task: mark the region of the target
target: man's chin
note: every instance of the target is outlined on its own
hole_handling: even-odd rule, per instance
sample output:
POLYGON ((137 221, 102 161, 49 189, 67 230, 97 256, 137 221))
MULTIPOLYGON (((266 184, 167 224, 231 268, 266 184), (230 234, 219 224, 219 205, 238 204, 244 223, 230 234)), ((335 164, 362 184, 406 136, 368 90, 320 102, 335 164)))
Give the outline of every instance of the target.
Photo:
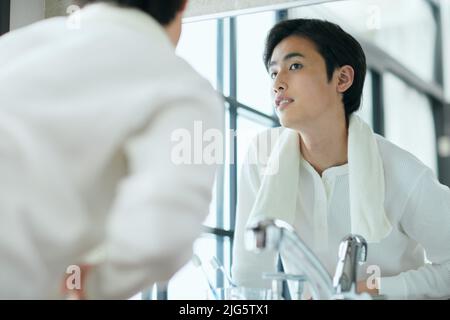
POLYGON ((295 122, 289 119, 286 119, 280 118, 280 123, 283 127, 291 129, 293 129, 297 126, 295 126, 295 122))
POLYGON ((280 123, 283 127, 293 129, 298 123, 298 119, 294 119, 287 114, 285 113, 278 114, 278 118, 280 121, 280 123))
POLYGON ((305 126, 305 121, 301 119, 295 118, 297 119, 293 119, 288 117, 279 117, 280 123, 283 127, 288 128, 294 130, 299 130, 299 128, 301 128, 305 126))

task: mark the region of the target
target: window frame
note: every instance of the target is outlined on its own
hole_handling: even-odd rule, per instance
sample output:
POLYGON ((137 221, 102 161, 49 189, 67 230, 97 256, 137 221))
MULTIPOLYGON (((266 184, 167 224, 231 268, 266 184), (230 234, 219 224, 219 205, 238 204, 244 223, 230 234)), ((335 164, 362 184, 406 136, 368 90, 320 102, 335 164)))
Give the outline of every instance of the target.
POLYGON ((3 0, 1 1, 0 2, 0 36, 10 31, 10 0, 3 0))

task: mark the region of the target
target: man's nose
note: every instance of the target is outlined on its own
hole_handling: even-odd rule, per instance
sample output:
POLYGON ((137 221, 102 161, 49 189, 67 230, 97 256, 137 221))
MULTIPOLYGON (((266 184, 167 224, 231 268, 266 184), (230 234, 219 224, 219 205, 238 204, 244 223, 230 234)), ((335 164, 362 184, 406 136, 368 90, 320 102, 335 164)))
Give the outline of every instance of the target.
POLYGON ((287 83, 281 79, 276 79, 273 84, 273 87, 274 93, 278 93, 282 91, 286 91, 287 89, 287 83))

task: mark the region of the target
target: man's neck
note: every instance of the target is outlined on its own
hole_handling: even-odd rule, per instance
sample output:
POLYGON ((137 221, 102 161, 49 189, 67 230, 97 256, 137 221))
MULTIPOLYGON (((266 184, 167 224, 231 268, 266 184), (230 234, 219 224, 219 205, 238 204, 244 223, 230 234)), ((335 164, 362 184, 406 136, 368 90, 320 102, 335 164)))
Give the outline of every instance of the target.
POLYGON ((344 115, 344 120, 340 119, 339 121, 336 119, 332 122, 326 120, 321 122, 310 128, 298 130, 300 137, 300 150, 304 159, 309 162, 320 175, 328 168, 345 164, 348 162, 347 150, 348 146, 348 131, 344 115))
POLYGON ((168 36, 174 47, 176 47, 180 38, 181 33, 181 29, 183 13, 181 11, 177 13, 175 18, 168 24, 164 26, 163 26, 168 36))

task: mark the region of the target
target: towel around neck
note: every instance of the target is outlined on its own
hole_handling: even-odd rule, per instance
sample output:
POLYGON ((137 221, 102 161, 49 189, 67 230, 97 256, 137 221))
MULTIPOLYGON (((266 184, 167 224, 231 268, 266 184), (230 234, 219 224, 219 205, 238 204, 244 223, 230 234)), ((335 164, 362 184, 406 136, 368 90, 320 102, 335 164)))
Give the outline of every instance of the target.
MULTIPOLYGON (((363 236, 370 243, 378 242, 387 237, 392 228, 384 210, 385 186, 383 164, 372 128, 356 115, 354 113, 350 118, 348 142, 349 191, 351 222, 351 233, 363 236)), ((261 219, 271 218, 283 220, 292 225, 294 221, 297 208, 297 199, 301 154, 299 144, 299 133, 291 129, 285 128, 278 137, 275 137, 276 141, 269 141, 275 145, 271 151, 267 165, 262 175, 261 184, 251 211, 249 224, 261 219)), ((328 247, 328 234, 327 215, 321 217, 315 217, 314 222, 315 246, 324 250, 328 247)))

